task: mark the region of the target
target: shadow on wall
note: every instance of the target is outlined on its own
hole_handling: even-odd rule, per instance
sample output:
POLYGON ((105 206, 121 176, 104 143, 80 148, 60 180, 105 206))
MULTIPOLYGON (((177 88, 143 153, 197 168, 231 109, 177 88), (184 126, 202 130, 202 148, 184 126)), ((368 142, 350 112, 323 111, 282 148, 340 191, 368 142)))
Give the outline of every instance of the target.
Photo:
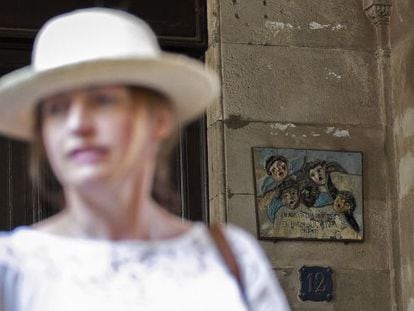
POLYGON ((404 83, 402 84, 403 89, 407 91, 414 88, 414 28, 404 36, 400 42, 400 44, 397 44, 396 48, 399 49, 401 44, 401 47, 403 52, 401 56, 402 57, 401 61, 401 65, 400 69, 401 79, 404 83))
POLYGON ((392 52, 393 68, 394 100, 398 107, 399 105, 404 110, 404 106, 406 106, 409 101, 413 100, 414 94, 414 28, 404 35, 400 37, 398 41, 393 42, 392 52))
POLYGON ((405 89, 409 88, 414 89, 414 30, 412 30, 409 34, 408 40, 409 42, 409 46, 407 50, 407 54, 405 72, 404 71, 405 76, 405 80, 406 84, 404 86, 405 89))

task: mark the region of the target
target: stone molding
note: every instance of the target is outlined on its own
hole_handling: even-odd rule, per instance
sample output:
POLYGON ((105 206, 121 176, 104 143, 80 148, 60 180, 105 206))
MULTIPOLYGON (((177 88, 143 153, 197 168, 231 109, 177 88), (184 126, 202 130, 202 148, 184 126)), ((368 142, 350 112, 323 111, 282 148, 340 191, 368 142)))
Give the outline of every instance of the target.
POLYGON ((391 49, 378 49, 375 53, 375 55, 376 57, 381 59, 382 58, 390 58, 391 56, 391 49))
MULTIPOLYGON (((391 221, 392 225, 391 234, 395 241, 390 242, 390 247, 399 248, 400 241, 398 220, 399 218, 399 207, 400 203, 397 198, 399 193, 397 183, 398 162, 396 158, 396 148, 397 144, 393 129, 396 118, 393 96, 393 88, 391 72, 391 54, 390 25, 392 5, 393 0, 363 0, 363 10, 368 18, 375 27, 377 40, 376 56, 378 65, 378 79, 380 100, 380 104, 383 108, 385 127, 384 126, 385 137, 384 141, 386 160, 388 164, 386 170, 388 178, 387 187, 388 189, 386 202, 388 209, 388 219, 397 221, 391 221)), ((401 275, 401 262, 399 258, 390 255, 390 267, 393 272, 390 285, 393 304, 393 310, 397 310, 397 306, 401 306, 401 294, 402 290, 401 275)))
POLYGON ((390 23, 392 7, 390 0, 363 0, 363 8, 366 15, 371 22, 376 28, 377 44, 376 57, 383 60, 385 59, 389 59, 391 54, 390 33, 390 23))
POLYGON ((392 5, 388 1, 380 0, 364 0, 364 10, 366 15, 371 21, 374 25, 388 25, 390 24, 391 12, 392 5))

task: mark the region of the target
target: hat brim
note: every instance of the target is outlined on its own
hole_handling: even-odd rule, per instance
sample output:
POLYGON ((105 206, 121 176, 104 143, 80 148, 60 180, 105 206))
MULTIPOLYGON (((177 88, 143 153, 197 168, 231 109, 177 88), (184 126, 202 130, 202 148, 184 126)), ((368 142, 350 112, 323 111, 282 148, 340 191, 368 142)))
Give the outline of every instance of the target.
POLYGON ((182 125, 198 117, 219 94, 219 84, 216 74, 208 70, 199 62, 184 56, 166 53, 162 53, 161 55, 153 58, 138 58, 134 57, 128 58, 104 59, 72 64, 52 69, 41 71, 37 71, 28 66, 5 75, 0 80, 0 132, 11 137, 24 140, 31 140, 33 136, 34 107, 43 99, 60 92, 92 85, 118 84, 133 85, 151 88, 164 94, 171 100, 176 110, 178 120, 182 125))

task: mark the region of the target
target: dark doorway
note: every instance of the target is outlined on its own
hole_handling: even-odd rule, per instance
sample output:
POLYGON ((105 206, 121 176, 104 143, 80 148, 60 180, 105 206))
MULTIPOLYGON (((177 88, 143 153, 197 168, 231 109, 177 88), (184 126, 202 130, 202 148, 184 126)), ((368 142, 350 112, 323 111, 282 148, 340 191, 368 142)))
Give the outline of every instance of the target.
MULTIPOLYGON (((188 0, 174 1, 168 0, 114 1, 97 0, 93 1, 58 1, 46 0, 42 1, 17 0, 13 1, 1 1, 0 6, 0 75, 4 74, 29 64, 31 51, 34 37, 39 28, 49 17, 79 8, 98 6, 118 8, 128 11, 145 19, 154 29, 164 50, 184 54, 202 60, 207 47, 206 24, 206 11, 205 0, 188 0)), ((30 224, 48 217, 55 212, 38 191, 32 187, 28 173, 29 146, 25 143, 0 136, 0 230, 10 230, 17 226, 30 224)), ((208 221, 208 208, 206 155, 205 118, 203 117, 187 126, 180 135, 175 157, 172 165, 173 177, 173 183, 180 195, 181 216, 193 220, 208 221)))

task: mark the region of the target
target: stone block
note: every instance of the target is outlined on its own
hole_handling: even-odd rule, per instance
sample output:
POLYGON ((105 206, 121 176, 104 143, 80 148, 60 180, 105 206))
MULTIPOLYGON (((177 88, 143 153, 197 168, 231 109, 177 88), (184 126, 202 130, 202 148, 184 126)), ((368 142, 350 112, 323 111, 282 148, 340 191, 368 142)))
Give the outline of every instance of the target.
MULTIPOLYGON (((413 198, 408 198, 400 201, 401 208, 399 210, 400 215, 399 219, 400 247, 401 264, 407 266, 413 265, 411 268, 414 268, 414 249, 412 246, 414 245, 414 234, 413 230, 414 218, 414 214, 412 210, 413 204, 413 198)), ((414 273, 407 274, 411 279, 414 285, 414 273)))
POLYGON ((377 87, 376 61, 372 54, 360 51, 330 50, 286 47, 239 45, 241 44, 222 44, 223 60, 223 102, 225 119, 231 119, 266 121, 325 124, 335 123, 353 125, 360 124, 377 125, 381 124, 382 120, 377 87))
POLYGON ((217 120, 214 124, 210 125, 207 129, 207 139, 208 161, 208 186, 209 198, 211 199, 219 195, 225 193, 225 180, 224 157, 224 146, 223 135, 224 127, 223 122, 217 120))
POLYGON ((216 43, 220 41, 220 8, 219 1, 221 0, 208 0, 210 1, 206 1, 207 9, 207 21, 208 37, 208 41, 209 45, 215 44, 216 43))
POLYGON ((270 0, 256 1, 227 0, 221 2, 220 11, 221 32, 223 42, 259 45, 304 46, 312 47, 339 48, 365 50, 375 50, 375 30, 364 13, 361 0, 335 0, 327 1, 303 0, 286 0, 274 1, 270 0))
MULTIPOLYGON (((207 67, 214 71, 218 74, 219 78, 221 78, 221 57, 220 53, 221 49, 219 44, 212 44, 207 50, 205 54, 205 60, 207 67)), ((208 107, 206 112, 207 118, 207 125, 210 125, 215 122, 219 120, 223 120, 223 108, 222 104, 221 91, 220 96, 208 107)))
MULTIPOLYGON (((403 154, 399 160, 399 195, 400 199, 403 199, 407 196, 411 196, 414 192, 414 153, 410 151, 403 154)), ((414 120, 411 121, 414 122, 414 120)))
POLYGON ((254 197, 250 195, 235 195, 228 198, 228 222, 236 225, 241 227, 245 230, 252 234, 253 236, 257 237, 257 230, 255 208, 254 197))
POLYGON ((214 197, 209 200, 209 219, 210 223, 218 223, 222 224, 226 223, 227 219, 226 204, 226 199, 224 194, 218 194, 218 195, 214 197))
MULTIPOLYGON (((365 240, 362 242, 354 242, 346 243, 342 242, 320 241, 305 241, 281 240, 276 242, 268 241, 259 241, 268 256, 274 268, 280 269, 284 269, 306 265, 318 265, 336 267, 343 269, 354 269, 369 270, 373 268, 386 270, 389 266, 389 260, 391 249, 389 243, 390 240, 389 235, 391 224, 388 219, 388 214, 384 203, 380 201, 364 201, 364 234, 365 240)), ((254 195, 239 195, 235 194, 228 198, 228 222, 235 224, 243 228, 255 236, 257 235, 254 195)))
MULTIPOLYGON (((403 265, 401 268, 402 273, 401 274, 401 282, 403 290, 400 294, 401 294, 403 307, 400 309, 410 311, 414 310, 414 291, 413 262, 411 262, 407 265, 403 265)), ((406 255, 402 254, 400 255, 404 256, 406 255)))
MULTIPOLYGON (((414 19, 414 2, 411 0, 398 0, 396 1, 392 1, 392 11, 391 26, 390 31, 391 29, 391 34, 392 46, 395 47, 399 41, 403 41, 404 39, 409 33, 414 34, 414 29, 413 31, 412 23, 414 19)), ((413 303, 414 305, 414 298, 413 303)))
POLYGON ((335 304, 335 310, 342 311, 355 310, 366 311, 364 310, 387 311, 392 310, 392 300, 390 286, 391 283, 390 278, 390 272, 386 270, 371 270, 376 267, 373 263, 372 267, 362 271, 358 269, 352 270, 341 270, 337 271, 335 279, 336 293, 333 303, 335 304))

